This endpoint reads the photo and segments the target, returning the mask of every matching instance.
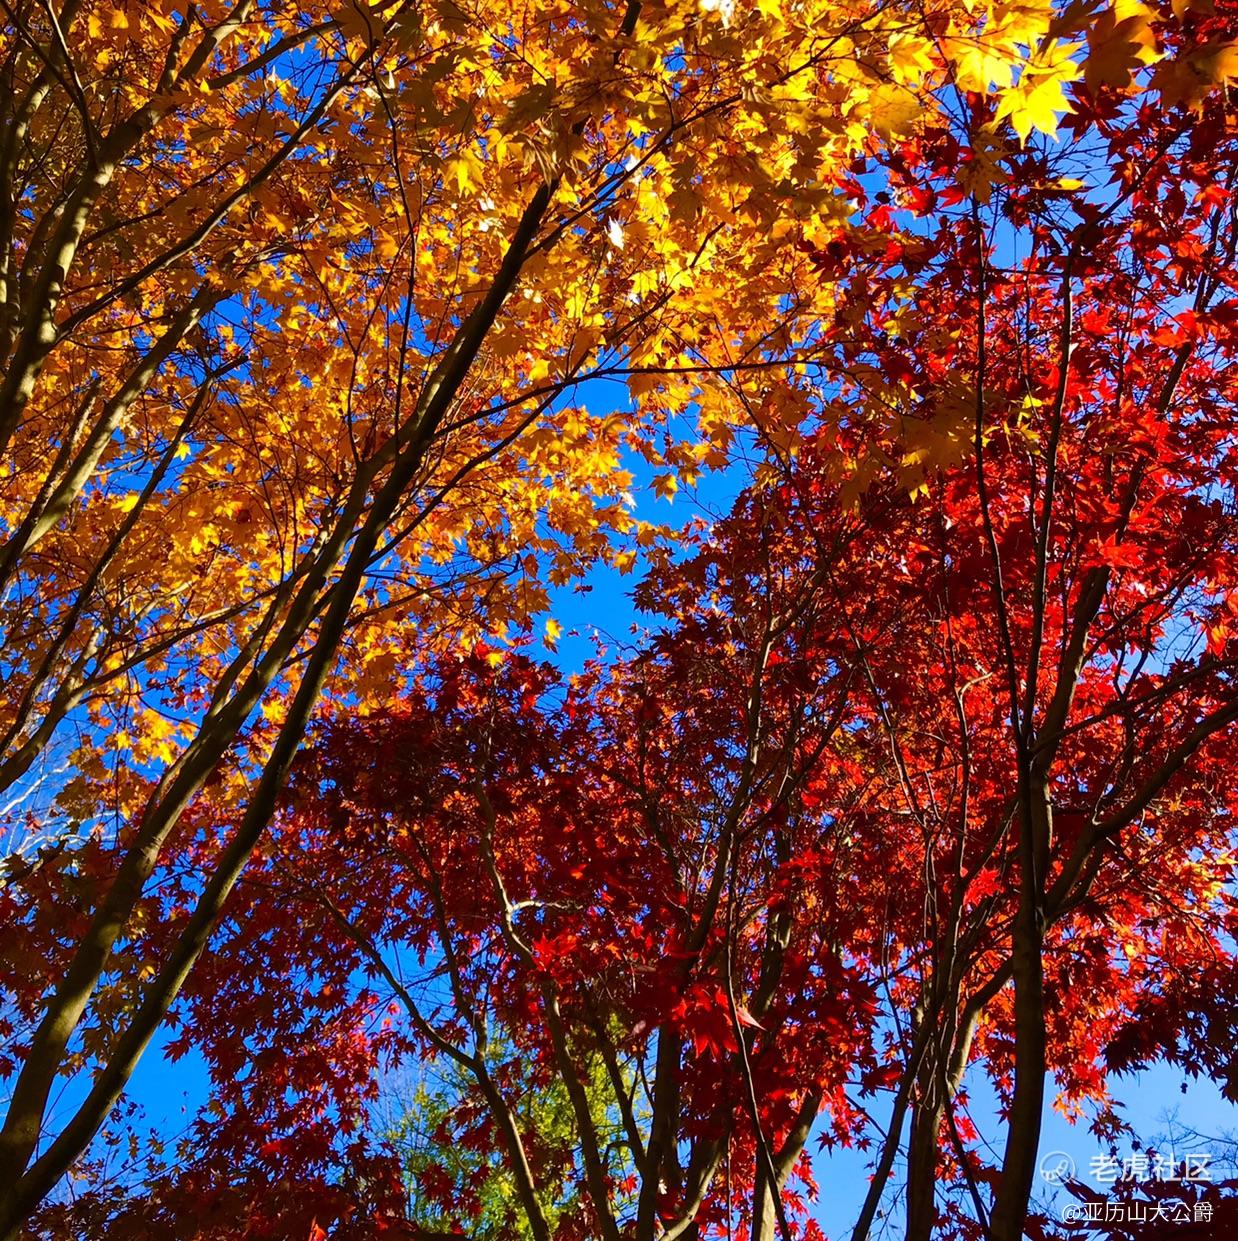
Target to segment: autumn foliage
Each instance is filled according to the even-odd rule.
[[[0,1237],[818,1239],[819,1150],[858,1146],[872,1170],[851,1241],[866,1241],[893,1197],[908,1240],[1063,1236],[1030,1199],[1046,1105],[1116,1121],[1110,1079],[1167,1060],[1236,1092],[1232,1059],[1237,615],[1235,474],[1238,14],[1227,0],[1051,4],[607,3],[14,3],[3,6],[0,234],[0,768],[7,846],[1,894]],[[210,1096],[182,1134],[145,1133],[123,1095],[153,1038],[209,1071]],[[596,640],[581,666],[556,658],[568,588],[601,571],[631,582],[640,625]],[[711,471],[742,484],[730,511],[682,520],[683,502]],[[998,1098],[998,1130],[971,1105],[981,1087]]]

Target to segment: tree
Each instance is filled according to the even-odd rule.
[[[829,297],[790,233],[847,226],[838,173],[874,136],[913,133],[954,71],[984,92],[1027,62],[1034,72],[1003,95],[1021,116],[1033,76],[1051,96],[1074,62],[1043,54],[1052,14],[1004,4],[982,19],[948,6],[771,5],[742,16],[729,5],[528,6],[384,3],[147,5],[20,0],[4,7],[3,356],[5,731],[0,781],[30,807],[30,842],[6,869],[18,878],[81,830],[110,834],[114,861],[41,994],[20,993],[10,1023],[19,1051],[0,1151],[8,1235],[87,1146],[196,960],[272,810],[288,764],[321,696],[382,696],[414,627],[420,652],[453,635],[522,624],[545,606],[545,587],[605,554],[609,529],[630,530],[619,452],[633,443],[675,476],[727,444],[728,426],[715,422],[703,447],[652,433],[735,367],[776,368],[810,354]],[[199,891],[195,916],[146,980],[125,979],[117,969],[144,891],[187,804],[220,777],[247,811]],[[129,993],[82,1106],[57,1134],[43,1134],[52,1084],[80,1065],[74,1042],[101,1025],[98,998],[117,986]],[[598,418],[571,404],[570,389],[586,376],[632,376],[637,412]],[[259,711],[278,727],[246,730]],[[768,227],[789,211],[798,228]]]
[[[1233,830],[1233,649],[1227,626],[1234,549],[1233,444],[1224,415],[1233,393],[1232,211],[1200,158],[1218,145],[1215,112],[1166,137],[1147,110],[1106,137],[1118,188],[1098,210],[1035,155],[1007,157],[1017,173],[992,209],[1035,223],[1033,253],[1004,268],[977,237],[973,203],[939,225],[929,280],[900,305],[894,275],[873,266],[863,299],[839,313],[855,346],[845,414],[771,459],[729,517],[696,535],[694,555],[664,556],[639,591],[667,628],[646,650],[597,663],[569,684],[523,656],[484,646],[426,669],[417,695],[364,719],[342,711],[300,760],[285,812],[233,907],[210,970],[189,986],[184,1043],[205,1046],[235,1112],[209,1132],[234,1164],[286,1078],[234,1085],[237,1027],[217,1020],[227,1011],[278,1057],[310,1038],[291,960],[318,979],[307,991],[346,1021],[359,968],[400,1007],[366,1054],[436,1055],[466,1091],[455,1130],[516,1181],[532,1236],[709,1235],[737,1214],[752,1236],[771,1237],[780,1225],[768,1182],[789,1210],[805,1144],[822,1110],[834,1140],[871,1140],[862,1092],[892,1090],[893,1122],[878,1146],[874,1189],[855,1235],[865,1236],[910,1118],[907,1235],[968,1235],[991,1214],[1035,1136],[1010,1126],[1014,1152],[998,1170],[978,1161],[964,1095],[965,1072],[987,1071],[1012,1107],[1020,1087],[1020,990],[1011,995],[1026,887],[1019,861],[1027,826],[1011,697],[1022,707],[1032,650],[1049,673],[1034,714],[1056,757],[1041,777],[1055,824],[1040,890],[1041,1054],[1069,1105],[1103,1097],[1108,1069],[1165,1055],[1220,1064],[1203,1043],[1184,1053],[1178,1012],[1199,999],[1197,971],[1227,978],[1233,911],[1221,892]],[[514,1105],[529,1089],[566,1094],[573,1119],[567,1130],[528,1129]],[[454,1180],[422,1176],[450,1230],[468,1236],[477,1200]],[[575,1207],[552,1225],[538,1195],[567,1172]],[[896,203],[919,204],[930,193],[903,151]],[[975,1212],[938,1208],[942,1178],[968,1184]],[[193,851],[216,849],[215,806],[204,803]],[[305,1123],[283,1114],[280,1141],[304,1150]],[[952,162],[947,133],[922,175]],[[1045,734],[1044,714],[1069,694],[1056,731]],[[301,912],[273,917],[272,887]],[[1060,500],[1045,510],[1049,470]],[[175,1213],[204,1218],[191,1197]]]
[[[765,1159],[786,1193],[819,1110],[835,1141],[872,1139],[861,1094],[892,1088],[895,1123],[878,1154],[877,1202],[910,1112],[908,1234],[971,1235],[967,1216],[935,1217],[934,1188],[943,1174],[984,1184],[960,1091],[967,1066],[988,1070],[1008,1099],[1017,1088],[1017,1012],[1008,990],[1019,905],[1016,768],[995,616],[1000,598],[1026,641],[1036,610],[1015,572],[1037,546],[1020,528],[1056,415],[1051,401],[1025,403],[1028,374],[1052,391],[1057,376],[1006,348],[987,392],[1005,419],[983,457],[1007,586],[999,596],[983,571],[989,552],[974,456],[923,471],[877,482],[857,498],[838,460],[887,447],[862,416],[844,435],[812,440],[707,534],[691,561],[670,560],[641,589],[670,627],[648,650],[563,683],[547,668],[485,646],[428,672],[421,694],[386,713],[334,722],[300,760],[287,809],[232,912],[211,973],[191,984],[184,1045],[205,1045],[237,1110],[210,1139],[244,1151],[255,1105],[286,1080],[233,1087],[236,1029],[217,1015],[274,1005],[250,1025],[276,1056],[311,1039],[290,959],[325,975],[307,990],[346,1017],[350,978],[365,967],[402,1019],[373,1041],[397,1056],[434,1054],[469,1092],[452,1132],[522,1182],[532,1236],[717,1235],[736,1213],[753,1237],[776,1234]],[[1232,446],[1200,410],[1224,398],[1230,345],[1203,349],[1178,405],[1144,412],[1164,433],[1136,441],[1153,485],[1122,536],[1159,554],[1118,564],[1100,616],[1106,639],[1081,664],[1053,793],[1058,832],[1042,952],[1048,993],[1046,1060],[1070,1102],[1103,1097],[1105,1068],[1146,998],[1225,949],[1233,914],[1219,893],[1233,832],[1232,741],[1197,722],[1228,708],[1233,662],[1211,633],[1226,604],[1196,587],[1233,553],[1234,517],[1187,476],[1178,433],[1203,436],[1188,457],[1218,487],[1232,468]],[[1078,437],[1116,433],[1101,379],[1064,406],[1058,444],[1070,509],[1050,562],[1054,576],[1087,578],[1110,537],[1102,495],[1121,480],[1109,454],[1083,451]],[[459,1181],[424,1172],[419,1191],[440,1196],[446,1230],[468,1237],[478,1201]],[[529,1088],[567,1093],[575,1120],[567,1131],[523,1125],[515,1106]],[[1025,285],[990,295],[994,320],[1060,348],[1051,320],[1024,318]],[[552,1226],[539,1202],[539,1188],[575,1176],[575,1209]],[[1108,324],[1078,339],[1074,367],[1110,357]],[[1195,625],[1194,654],[1148,669],[1160,633],[1189,650],[1185,626]],[[1099,802],[1113,841],[1076,860]],[[1070,640],[1068,607],[1045,629],[1054,667]],[[1113,266],[1098,261],[1098,302],[1116,315]],[[302,1129],[286,1117],[280,1139],[299,1151]],[[299,914],[272,917],[271,887]],[[932,340],[931,320],[894,355]],[[1134,677],[1113,674],[1123,658],[1145,665]],[[182,1198],[176,1216],[202,1218],[199,1206]],[[1141,800],[1142,829],[1130,831],[1131,802]],[[287,1204],[266,1204],[285,1227]],[[1169,538],[1185,519],[1193,538]]]
[[[398,677],[417,685],[424,734],[407,765],[418,807],[454,773],[472,795],[421,826],[485,901],[471,914],[434,893],[438,855],[380,857],[445,954],[486,915],[498,974],[471,957],[445,1033],[408,998],[404,1047],[427,1041],[476,1080],[535,1236],[548,1235],[523,1145],[470,1016],[497,977],[517,980],[502,1040],[567,1092],[577,1130],[582,1226],[615,1236],[629,1206],[641,1237],[667,1216],[686,1236],[722,1208],[708,1193],[726,1160],[759,1236],[785,1226],[782,1189],[827,1095],[843,1133],[856,1123],[838,1092],[851,1067],[874,1071],[870,984],[855,947],[861,900],[801,927],[808,956],[787,958],[788,914],[758,914],[793,863],[812,857],[811,891],[838,877],[812,834],[854,833],[850,782],[877,779],[850,752],[866,735],[888,789],[868,830],[904,819],[925,766],[909,767],[882,680],[910,648],[942,667],[923,599],[886,581],[859,537],[928,538],[931,512],[984,539],[943,553],[973,557],[971,607],[992,609],[960,664],[982,668],[1012,710],[976,751],[1018,755],[1019,812],[998,835],[992,803],[962,781],[1022,894],[1018,916],[991,899],[979,924],[1016,918],[1010,959],[982,936],[929,981],[900,1095],[933,1140],[954,1088],[937,1088],[968,969],[1017,982],[1012,1136],[994,1226],[1011,1236],[1025,1210],[1043,1074],[1045,919],[1101,874],[1104,851],[1185,765],[1217,763],[1211,733],[1230,718],[1224,652],[1099,690],[1107,650],[1086,650],[1097,623],[1125,651],[1205,615],[1216,648],[1228,518],[1196,492],[1229,486],[1227,447],[1209,427],[1226,389],[1228,189],[1203,176],[1201,146],[1230,139],[1225,101],[1206,89],[1231,71],[1225,12],[889,6],[654,7],[286,9],[243,2],[229,11],[7,6],[6,273],[5,776],[50,847],[9,863],[8,923],[29,945],[22,980],[10,969],[13,1094],[1,1139],[6,1233],[13,1233],[88,1145],[193,970],[187,1005],[219,1003],[239,973],[226,931],[214,966],[199,960],[230,899],[267,925],[285,910],[255,880],[236,893],[310,721],[384,703]],[[755,566],[728,571],[722,597],[756,618],[737,636],[674,560],[659,576],[688,590],[681,632],[579,708],[596,740],[549,723],[496,773],[433,679],[457,677],[444,650],[525,627],[556,584],[611,553],[610,532],[650,537],[622,504],[629,446],[652,462],[661,491],[726,457],[737,426],[752,424],[791,474],[780,492],[764,475],[733,536]],[[528,782],[547,752],[591,754],[608,739],[646,801],[674,790],[676,836],[614,789],[580,780],[569,805],[582,825],[619,797],[633,832],[613,882],[640,857],[644,890],[678,938],[640,946],[661,962],[655,990],[615,991],[645,1023],[640,1044],[615,1047],[606,1007],[591,1020],[576,947],[545,963],[509,899],[509,865],[563,870],[563,841],[534,837],[493,860],[501,810],[490,777]],[[399,998],[382,947],[413,934],[370,903],[344,902],[328,869],[320,961],[290,946],[302,927],[268,926],[301,975],[323,968],[353,1007],[321,1025],[337,1109],[297,1111],[275,1073],[262,1107],[302,1137],[299,1158],[337,1218],[389,1219],[399,1196],[363,1144],[349,1150],[351,1190],[329,1174],[383,1042],[343,1037],[368,1008],[332,965],[343,937]],[[1045,828],[1074,708],[1128,737],[1100,816],[1059,863]],[[1099,139],[1126,176],[1115,207],[1083,197],[1073,234],[1052,225],[1073,191],[1013,140],[1049,131],[1078,77],[1074,152]],[[606,1114],[643,1168],[616,1200],[610,1151],[575,1057],[582,1045],[622,1082],[653,1056],[646,1135],[621,1084]],[[788,989],[824,997],[787,1080],[764,1081],[759,1031]],[[1217,565],[1178,552],[1136,605],[1140,541],[1167,534],[1166,495],[1183,498]],[[837,631],[838,600],[865,595],[915,631],[901,655]],[[1026,276],[1000,281],[983,225],[999,206],[1035,240]],[[966,205],[926,240],[869,199],[865,160],[901,206]],[[586,377],[627,379],[636,411],[594,416],[571,393]],[[1112,468],[1076,481],[1097,503],[1063,519],[1058,478],[1101,444]],[[89,1073],[84,1101],[55,1135],[43,1133],[54,1082]],[[216,1050],[222,1067],[276,1014],[277,987]],[[675,699],[696,677],[715,687],[667,719],[642,697],[648,679]],[[1086,659],[1046,701],[1039,669],[1074,640]],[[220,1076],[240,1120],[206,1147],[239,1150],[254,1100]],[[1091,371],[1072,359],[1076,305],[1096,314]],[[1168,400],[1130,405],[1170,349]],[[1102,278],[1126,237],[1142,264],[1129,284]],[[1027,495],[1032,494],[1031,570],[1011,577]],[[1160,279],[1152,265],[1170,227],[1192,243]],[[836,784],[804,808],[801,788],[832,760]],[[950,839],[921,825],[929,874]],[[889,504],[854,517],[854,504],[881,482]],[[747,1069],[738,1098],[720,1088],[735,1056]],[[1132,347],[1107,353],[1106,313]],[[568,882],[569,909],[585,902],[587,871]],[[1022,612],[1007,592],[1016,579],[1031,586]],[[1189,280],[1198,304],[1168,315]],[[1200,833],[1224,825],[1204,798]],[[1153,720],[1170,749],[1142,746]],[[637,949],[635,904],[620,943]],[[632,706],[654,714],[630,736]]]
[[[421,1078],[411,1096],[398,1096],[391,1138],[401,1160],[410,1200],[408,1212],[414,1228],[441,1235],[451,1232],[453,1220],[468,1219],[467,1235],[477,1241],[510,1237],[528,1241],[534,1236],[513,1177],[504,1164],[494,1161],[486,1134],[490,1119],[472,1096],[473,1080],[449,1062],[441,1067],[442,1083],[429,1082],[438,1067],[418,1066]],[[513,1119],[529,1143],[548,1150],[571,1151],[574,1131],[571,1101],[559,1082],[543,1090],[528,1082],[516,1083],[509,1074],[506,1084],[519,1104]],[[560,1216],[580,1210],[580,1197],[567,1160],[557,1179],[548,1166],[539,1186],[538,1205],[548,1227],[553,1230]],[[598,1061],[584,1087],[593,1107],[608,1096],[604,1070]],[[511,1049],[490,1048],[485,1055],[491,1066],[518,1065]]]

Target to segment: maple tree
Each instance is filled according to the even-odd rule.
[[[1039,153],[1010,161],[1010,178],[933,256],[961,274],[943,274],[951,331],[941,334],[942,284],[928,283],[889,324],[897,339],[870,350],[879,414],[857,422],[873,435],[854,472],[862,487],[891,464],[925,505],[924,519],[891,542],[872,596],[907,572],[896,645],[884,660],[865,650],[876,707],[895,762],[900,811],[924,836],[898,906],[932,931],[907,1008],[910,1048],[883,1157],[856,1236],[864,1236],[895,1154],[904,1111],[911,1113],[908,1159],[908,1236],[928,1237],[936,1224],[938,1164],[943,1152],[966,1182],[986,1236],[1022,1236],[1034,1174],[1046,1068],[1055,1071],[1065,1106],[1103,1096],[1103,1060],[1123,1064],[1122,1045],[1180,1056],[1192,969],[1222,980],[1232,972],[1232,915],[1217,892],[1229,874],[1232,841],[1233,609],[1233,472],[1234,213],[1215,169],[1231,163],[1232,122],[1223,104],[1190,120],[1144,105],[1124,124],[1110,95],[1081,90],[1067,124],[1079,135],[1095,120],[1100,141],[1079,164]],[[983,1055],[1009,1115],[1000,1168],[967,1167],[954,1101],[970,1058]],[[935,179],[957,152],[953,136],[895,168],[907,203],[915,212],[952,191]],[[1216,1066],[1226,1053],[1199,1030],[1186,1057]],[[1079,201],[1080,180],[1103,166],[1110,185],[1103,199]],[[911,900],[918,871],[953,878]],[[844,585],[836,599],[843,616],[869,593]],[[975,1183],[997,1172],[990,1216]],[[1226,985],[1202,1004],[1224,1021]],[[925,611],[918,639],[901,630],[914,609]],[[962,458],[965,468],[942,475],[934,466]],[[1027,250],[1002,238],[1013,225]],[[1159,1029],[1145,1018],[1166,1004]]]
[[[451,1061],[469,1096],[450,1123],[503,1165],[531,1236],[704,1235],[744,1200],[751,1236],[788,1235],[808,1136],[824,1109],[838,1141],[865,1134],[847,1083],[895,1087],[895,1115],[856,1237],[865,1237],[910,1112],[909,1234],[927,1236],[942,1175],[962,1176],[985,1216],[957,1102],[964,1068],[982,1058],[1011,1102],[1010,1136],[993,1207],[993,1237],[1018,1237],[1026,1212],[1047,1066],[1073,1099],[1103,1091],[1096,1030],[1158,1008],[1162,1034],[1123,1042],[1126,1065],[1162,1054],[1200,954],[1225,955],[1217,882],[1228,821],[1220,729],[1234,718],[1225,577],[1231,567],[1232,205],[1214,160],[1232,147],[1230,14],[1225,5],[807,5],[293,6],[6,4],[3,265],[4,783],[33,839],[6,864],[5,1071],[14,1081],[0,1144],[3,1234],[12,1234],[84,1154],[171,1006],[215,1071],[217,1110],[190,1133],[183,1175],[136,1202],[101,1191],[41,1216],[48,1227],[174,1232],[188,1218],[208,1236],[244,1217],[255,1236],[397,1227],[405,1187],[364,1123],[384,1059],[434,1053]],[[654,648],[557,691],[551,674],[493,645],[525,631],[559,586],[601,559],[628,568],[642,545],[656,566],[642,597],[674,622]],[[740,427],[754,427],[769,458],[728,524],[685,562],[629,511],[627,453],[644,457],[660,495],[727,461]],[[535,1144],[508,1099],[522,1081],[570,1118]],[[1109,1008],[1047,1010],[1044,997],[1086,963]],[[384,955],[394,944],[434,960],[433,1015]],[[440,1209],[466,1229],[477,1189],[421,1172]],[[625,380],[633,408],[598,415],[576,390],[586,378]],[[80,1104],[48,1133],[50,1093],[65,1076],[85,1083]],[[1100,157],[1117,188],[1081,194],[1069,161]],[[318,738],[280,815],[281,788],[309,727]],[[909,1037],[882,1045],[878,982]],[[1069,140],[1055,157],[1036,142],[1066,111]],[[994,222],[1030,247],[1007,263]],[[377,989],[399,1005],[375,1030]]]
[[[426,665],[417,692],[383,711],[339,711],[298,761],[284,809],[234,898],[214,951],[187,986],[174,1053],[199,1049],[215,1075],[214,1109],[197,1120],[175,1176],[156,1171],[139,1196],[98,1203],[115,1235],[157,1235],[189,1217],[210,1237],[243,1216],[253,1235],[302,1235],[316,1228],[484,1237],[493,1223],[532,1237],[812,1235],[810,1137],[874,1144],[874,1182],[853,1234],[866,1237],[905,1142],[908,1236],[998,1234],[997,1212],[1014,1185],[1018,1228],[1039,1227],[1016,1180],[1040,1121],[1013,1122],[1019,1096],[1054,1072],[1063,1106],[1105,1105],[1107,1074],[1167,1056],[1224,1073],[1234,907],[1223,891],[1233,839],[1233,563],[1234,213],[1214,155],[1234,139],[1219,101],[1199,116],[1152,109],[1097,124],[1114,189],[1089,200],[1042,151],[1010,151],[986,209],[1030,238],[1030,252],[1003,261],[974,201],[941,214],[922,282],[907,297],[900,267],[930,198],[952,192],[956,134],[945,128],[894,154],[858,240],[864,281],[838,311],[850,344],[840,413],[771,450],[730,516],[688,535],[688,550],[657,552],[638,599],[666,625],[643,649],[599,657],[573,679],[491,644]],[[380,1064],[429,1059],[450,1075],[428,1142],[408,1164],[421,1206],[410,1222],[398,1151],[376,1149],[364,1123]],[[194,875],[210,869],[229,802],[221,789],[191,807],[176,869],[151,905],[135,955],[153,959],[192,903]],[[967,1101],[967,1073],[987,1074],[1012,1114],[1003,1164],[985,1166]],[[1054,823],[1031,899],[1023,852],[1038,804]],[[1031,995],[1020,975],[1029,898],[1040,906]],[[864,1098],[885,1091],[892,1123],[874,1130]],[[33,907],[54,908],[60,884],[46,868]],[[1219,1024],[1213,1038],[1183,1017],[1201,1009]],[[761,390],[736,381],[733,399],[755,403]]]

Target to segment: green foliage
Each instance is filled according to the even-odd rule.
[[[491,1119],[478,1111],[476,1084],[467,1072],[449,1062],[439,1061],[422,1065],[408,1097],[395,1100],[400,1111],[382,1136],[397,1149],[407,1188],[411,1222],[428,1231],[449,1231],[467,1218],[470,1241],[533,1241],[533,1234],[521,1206],[513,1176],[492,1140],[485,1138]],[[486,1058],[491,1072],[509,1083],[514,1116],[531,1160],[541,1166],[538,1200],[553,1232],[561,1219],[577,1217],[582,1206],[581,1180],[577,1166],[578,1135],[569,1096],[559,1076],[539,1084],[509,1043],[492,1043]],[[578,1062],[598,1137],[607,1141],[615,1181],[623,1181],[633,1170],[630,1151],[624,1141],[621,1120],[613,1114],[613,1090],[600,1056],[581,1056]],[[523,1076],[518,1090],[513,1079]]]

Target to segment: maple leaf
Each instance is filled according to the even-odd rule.
[[[1024,68],[1018,84],[1001,93],[996,119],[1008,118],[1023,144],[1035,129],[1051,137],[1056,134],[1059,114],[1071,111],[1072,107],[1064,92],[1064,85],[1080,76],[1080,69],[1072,57],[1079,45],[1049,39]]]
[[[1140,67],[1156,63],[1161,57],[1152,25],[1156,13],[1138,0],[1123,0],[1123,3],[1106,10],[1090,24],[1087,32],[1088,54],[1085,63],[1085,82],[1090,91],[1106,85],[1126,90],[1133,85],[1135,71]]]

